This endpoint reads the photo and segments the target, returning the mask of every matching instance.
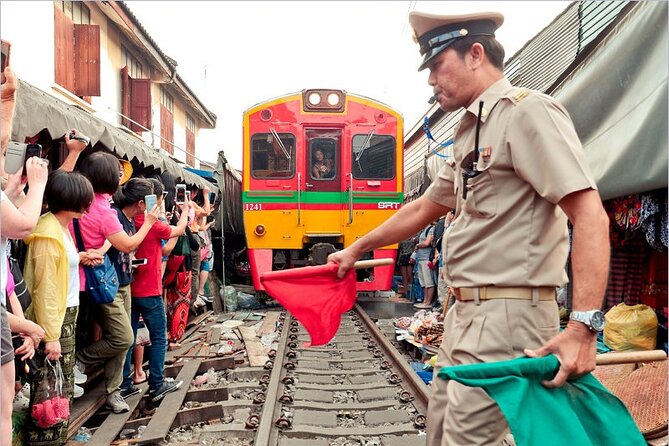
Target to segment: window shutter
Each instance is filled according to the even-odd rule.
[[[74,46],[74,24],[54,3],[54,32],[55,74],[55,82],[69,91],[74,92],[75,86],[75,74],[73,68]]]
[[[130,83],[130,79],[127,66],[121,69],[122,103],[122,110],[121,112],[125,116],[121,118],[121,124],[129,128],[130,128],[130,121],[125,117],[131,117],[130,110],[131,98]]]
[[[161,104],[160,112],[161,120],[161,137],[164,139],[161,139],[161,148],[165,149],[169,153],[173,155],[174,153],[173,140],[174,142],[173,130],[173,126],[174,120],[173,115],[165,106]]]
[[[78,96],[100,96],[100,30],[98,25],[74,25],[74,48],[75,88],[74,93]]]
[[[186,163],[191,166],[195,168],[195,136],[193,132],[186,128]]]
[[[130,88],[130,117],[139,124],[147,129],[151,129],[151,83],[150,79],[135,79],[129,78]],[[135,132],[140,133],[147,130],[131,122],[130,128]]]

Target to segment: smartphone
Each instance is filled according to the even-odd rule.
[[[176,187],[176,192],[175,203],[180,205],[186,202],[186,185],[184,184],[177,184]]]
[[[155,194],[150,194],[152,195],[145,195],[144,199],[146,206],[146,210],[150,212],[157,204],[157,198]]]
[[[29,158],[34,157],[40,157],[41,159],[42,153],[42,146],[39,144],[27,144],[26,146],[25,155],[23,163],[23,176],[27,175],[26,167],[26,163]]]
[[[189,203],[191,200],[191,192],[189,191],[187,191],[185,193],[186,195],[186,199]]]
[[[27,148],[27,144],[13,141],[8,142],[8,146],[5,157],[5,164],[4,168],[5,172],[9,174],[13,174],[17,172],[21,169],[24,164],[25,154]]]
[[[84,142],[87,146],[90,142],[90,138],[82,134],[78,134],[78,135],[73,131],[71,131],[69,135],[69,137],[72,141],[72,139]]]
[[[132,262],[132,266],[138,266],[145,265],[148,263],[148,259],[146,258],[140,258],[138,259],[133,259]]]
[[[5,83],[5,77],[4,73],[5,67],[9,65],[10,53],[11,44],[7,41],[1,40],[1,83]]]

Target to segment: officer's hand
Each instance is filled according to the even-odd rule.
[[[330,254],[327,259],[328,263],[336,263],[340,266],[337,273],[337,277],[340,279],[344,278],[347,272],[352,268],[354,263],[360,258],[352,252],[350,248]]]
[[[551,339],[543,346],[535,350],[524,349],[524,353],[529,357],[542,357],[552,353],[557,357],[560,363],[560,368],[555,377],[550,381],[541,382],[545,387],[552,388],[562,387],[569,378],[577,378],[595,369],[596,362],[596,343],[597,335],[581,322],[570,321],[564,331]]]

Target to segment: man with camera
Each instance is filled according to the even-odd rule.
[[[435,100],[446,113],[466,109],[454,134],[454,163],[445,166],[423,196],[401,208],[395,215],[342,251],[332,254],[328,260],[338,263],[341,278],[365,252],[402,240],[449,210],[457,211],[452,227],[445,235],[447,278],[458,299],[444,320],[445,337],[438,354],[437,371],[444,366],[508,360],[525,355],[533,357],[555,354],[561,366],[553,379],[542,384],[550,388],[562,386],[568,378],[578,377],[594,369],[597,331],[602,329],[600,308],[607,281],[609,258],[608,221],[579,140],[566,110],[557,101],[539,92],[513,87],[503,74],[504,51],[493,35],[504,19],[500,13],[490,13],[444,16],[413,12],[408,16],[423,58],[419,69],[429,69],[428,84],[432,87]],[[504,441],[509,427],[495,402],[482,390],[435,378],[427,413],[427,445],[497,445]],[[566,283],[565,265],[569,251],[568,219],[573,227],[571,262],[573,274],[573,311],[567,328],[558,335],[559,319],[554,289]]]

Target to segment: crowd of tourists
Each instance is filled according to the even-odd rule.
[[[61,138],[67,155],[59,166],[49,166],[49,160],[36,156],[25,159],[25,169],[6,174],[5,162],[11,131],[17,80],[8,66],[1,86],[2,114],[0,170],[2,174],[0,259],[2,336],[1,444],[12,444],[12,435],[22,435],[26,445],[65,445],[72,400],[84,394],[92,371],[102,370],[107,407],[116,414],[130,410],[126,398],[139,392],[138,384],[148,380],[148,397],[156,403],[183,384],[163,375],[167,345],[177,346],[189,313],[206,305],[205,284],[214,262],[210,231],[213,195],[209,189],[182,185],[169,173],[148,177],[133,175],[132,164],[104,151],[91,149],[90,140],[75,128]],[[19,432],[12,427],[12,410],[27,412]],[[145,358],[148,362],[148,374],[143,367]]]

